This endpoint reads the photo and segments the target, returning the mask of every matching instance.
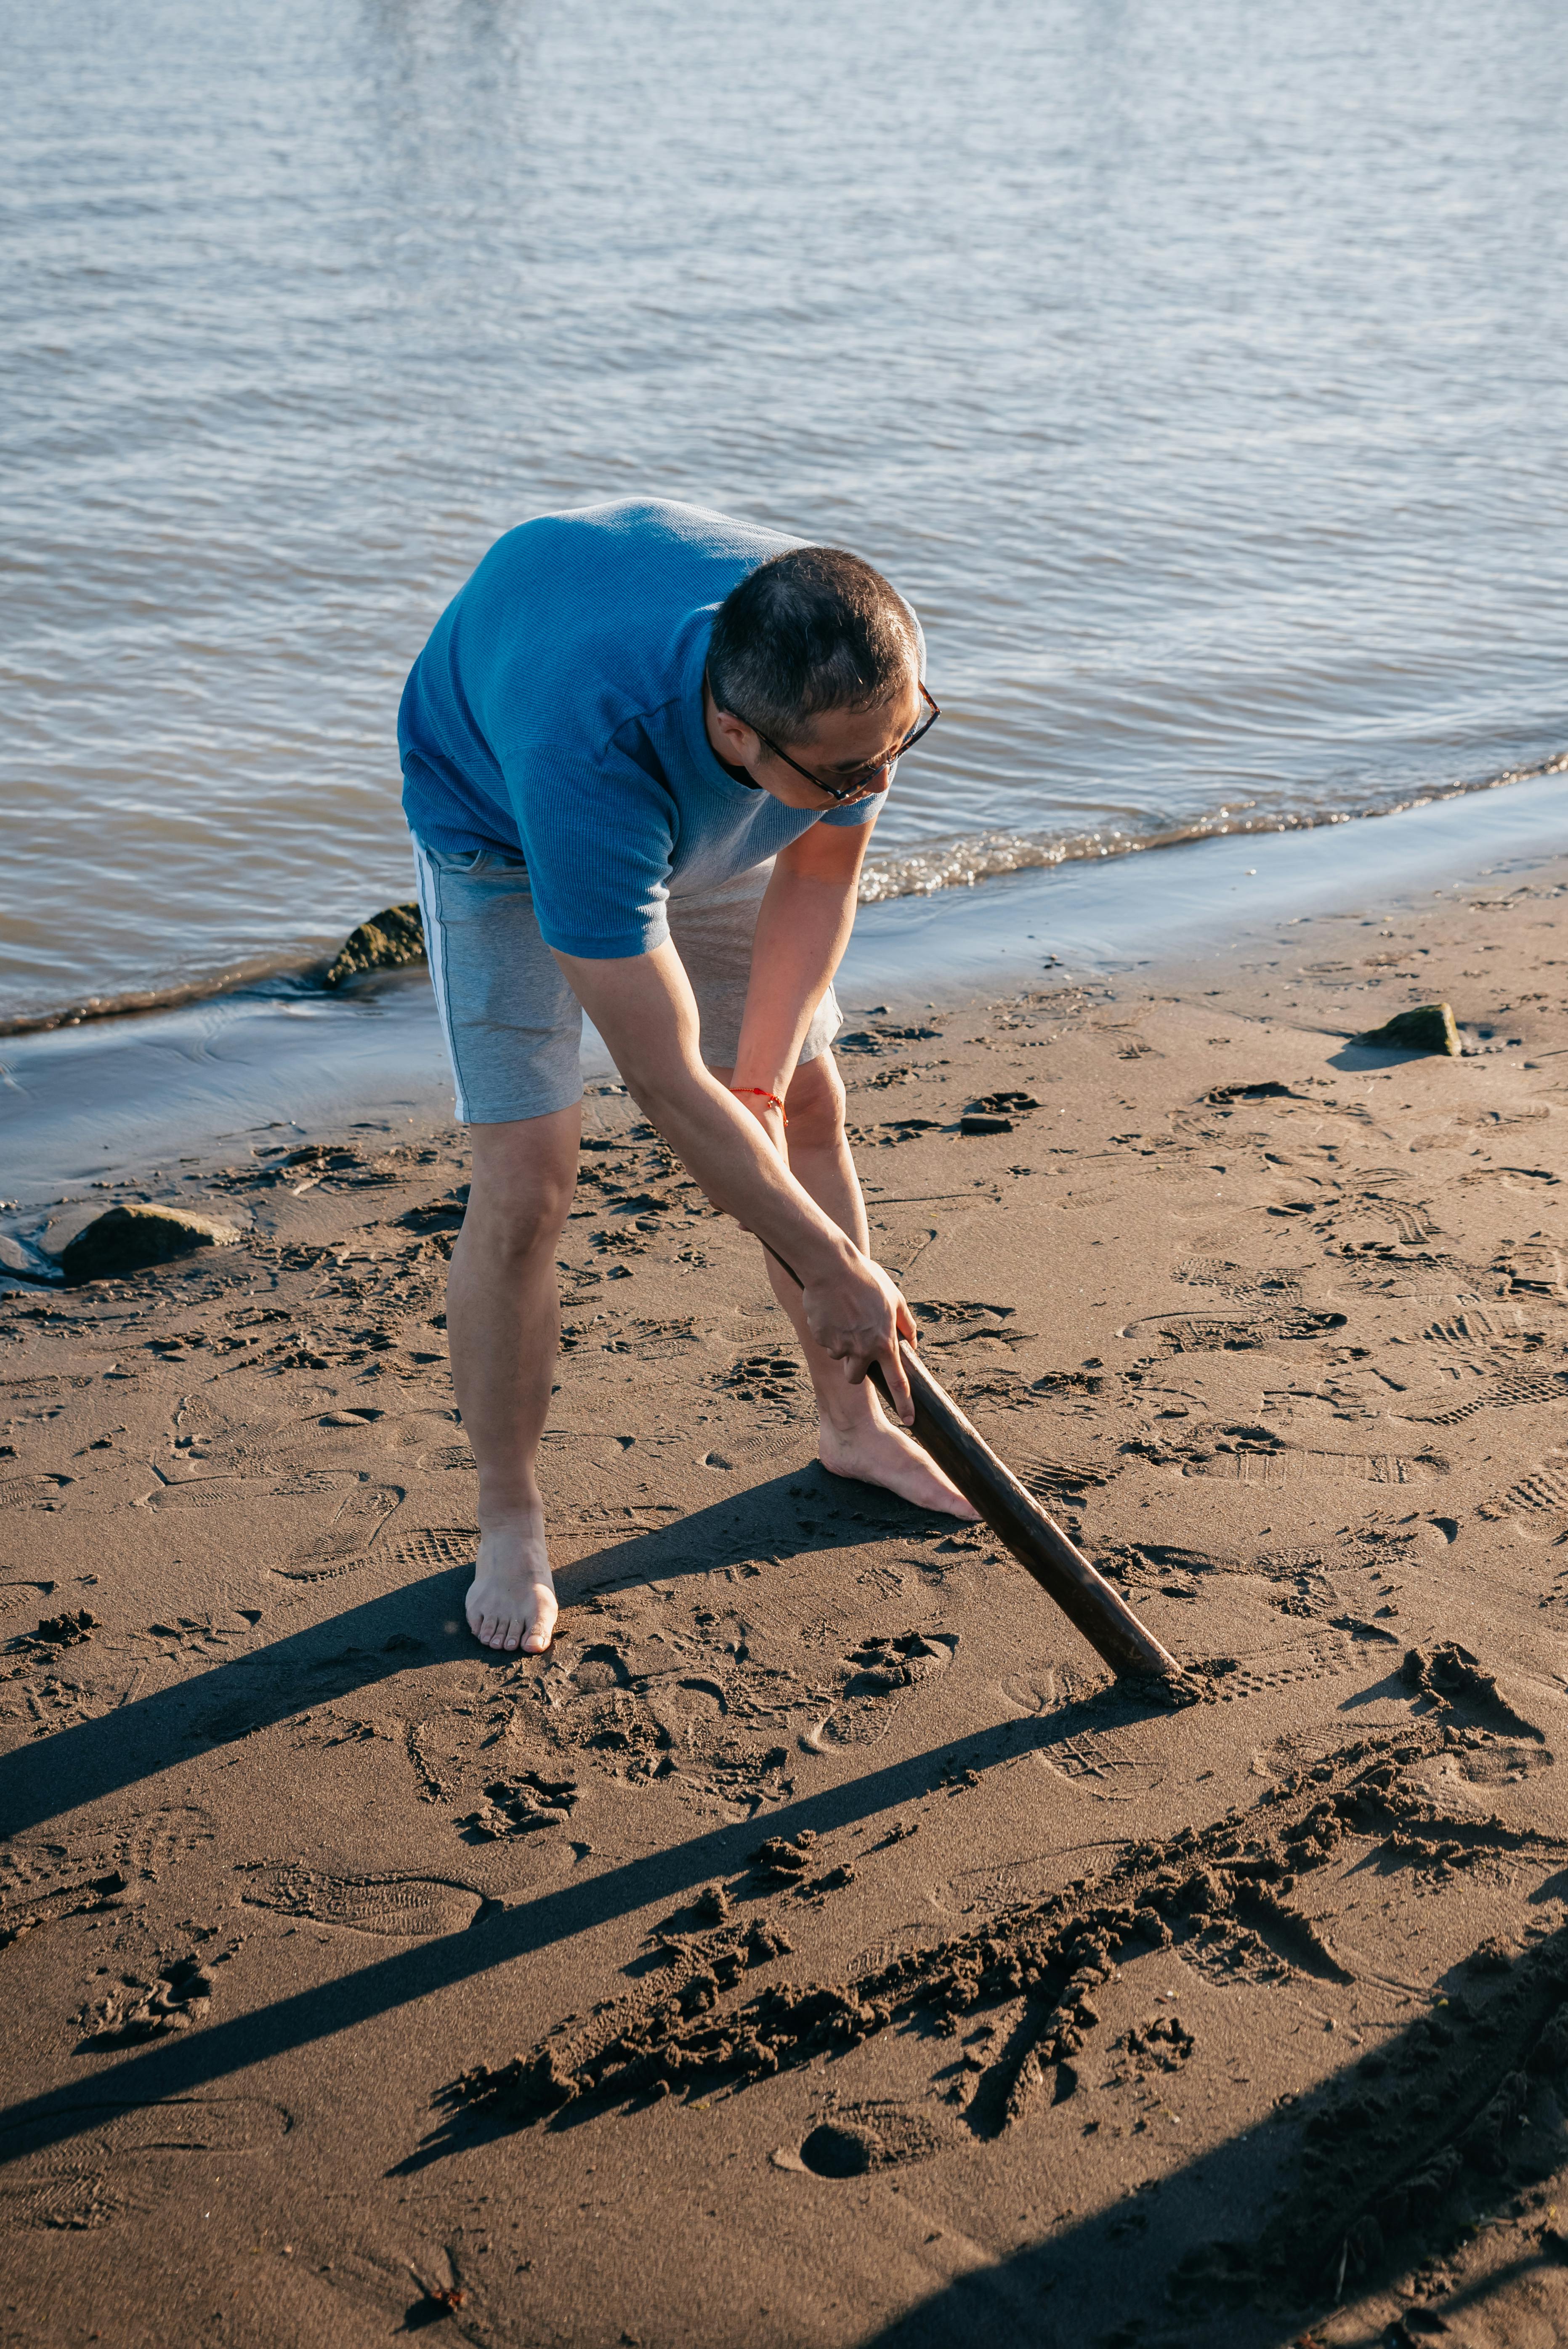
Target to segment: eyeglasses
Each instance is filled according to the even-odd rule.
[[[758,728],[753,730],[768,750],[803,778],[839,804],[855,800],[877,788],[873,779],[886,773],[927,734],[942,712],[922,682],[918,680],[918,688],[929,711],[889,754],[846,775],[836,783],[830,783],[800,765]]]

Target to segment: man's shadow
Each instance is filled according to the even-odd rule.
[[[9,1837],[104,1799],[202,1752],[231,1745],[306,1710],[362,1692],[390,1677],[462,1660],[501,1672],[515,1669],[520,1657],[484,1649],[468,1632],[462,1611],[468,1568],[430,1574],[212,1666],[95,1719],[38,1737],[0,1758],[0,1817]],[[715,1502],[664,1527],[612,1543],[560,1568],[557,1578],[568,1630],[573,1605],[607,1589],[670,1584],[742,1560],[776,1562],[888,1535],[917,1539],[936,1526],[951,1526],[873,1488],[842,1483],[815,1467],[784,1475],[749,1492]],[[377,1569],[373,1548],[364,1570]]]
[[[341,2033],[657,1905],[667,1907],[712,1881],[749,1868],[760,1831],[755,1820],[709,1827],[680,1843],[549,1884],[513,1904],[487,1903],[468,1925],[379,1957],[352,1971],[185,2034],[158,2041],[99,2071],[78,2089],[54,2087],[0,2110],[0,2165],[67,2143],[110,2108],[199,2095],[234,2074]],[[1016,1717],[805,1791],[768,1815],[774,1834],[826,1836],[947,1790],[954,1800],[990,1774],[1103,1720],[1101,1696],[1064,1706],[1062,1718]],[[441,2159],[468,2142],[468,2124],[443,2121],[402,2167],[411,2170]],[[1159,1710],[1134,1694],[1116,1696],[1116,1709]]]

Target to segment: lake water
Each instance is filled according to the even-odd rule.
[[[1568,42],[1559,0],[927,0],[573,6],[546,0],[269,0],[248,8],[11,0],[4,14],[3,447],[0,1019],[290,963],[410,886],[394,747],[400,681],[436,614],[493,536],[530,513],[639,492],[684,498],[867,553],[918,603],[944,722],[902,773],[878,831],[868,893],[894,894],[1184,831],[1320,822],[1540,766],[1568,749],[1563,670]]]

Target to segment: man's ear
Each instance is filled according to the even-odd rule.
[[[718,731],[733,754],[732,764],[745,764],[761,749],[760,739],[750,726],[714,703],[713,715]]]

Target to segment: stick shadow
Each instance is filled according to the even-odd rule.
[[[92,2113],[106,2103],[143,2103],[189,2096],[235,2073],[352,2028],[657,1903],[668,1906],[717,1878],[745,1868],[759,1839],[759,1824],[750,1821],[712,1829],[682,1844],[549,1889],[514,1906],[497,1909],[471,1924],[249,2013],[152,2046],[96,2074],[77,2091],[51,2091],[0,2111],[0,2162],[67,2140],[90,2126]],[[920,1752],[867,1775],[797,1799],[768,1815],[768,1831],[793,1837],[808,1828],[821,1836],[906,1805],[941,1785],[1003,1765],[1043,1743],[1047,1723],[1025,1717]]]

